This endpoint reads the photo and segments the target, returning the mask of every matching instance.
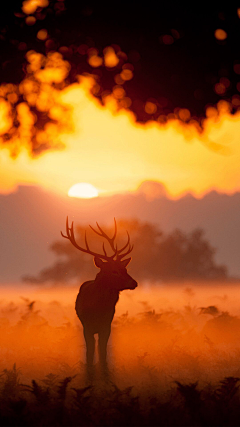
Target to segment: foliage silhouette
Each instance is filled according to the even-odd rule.
[[[185,233],[178,229],[168,234],[165,233],[155,225],[147,222],[141,222],[137,220],[123,220],[118,222],[122,230],[128,229],[131,234],[131,238],[134,245],[134,257],[130,268],[131,274],[135,275],[140,280],[160,281],[189,280],[225,280],[229,278],[227,268],[222,265],[217,265],[214,259],[216,251],[204,237],[204,231],[201,229],[196,229],[189,233]],[[37,277],[25,276],[23,280],[30,283],[39,283],[52,282],[61,283],[73,280],[77,278],[85,279],[89,279],[96,271],[91,260],[88,255],[76,251],[74,247],[68,242],[62,241],[55,241],[50,248],[57,257],[56,263],[51,267],[46,268],[41,271]],[[80,242],[84,242],[85,227],[81,225],[76,227],[77,235],[76,241]],[[88,237],[91,245],[96,248],[96,239],[89,233]],[[120,229],[119,238],[120,245],[124,240],[125,236]],[[106,228],[107,232],[111,230]]]
[[[53,426],[168,426],[239,426],[240,420],[239,355],[238,338],[240,334],[240,319],[223,311],[221,306],[206,305],[207,310],[199,315],[199,306],[175,311],[163,309],[159,312],[156,306],[150,310],[147,304],[141,304],[141,312],[133,317],[125,313],[114,321],[114,339],[112,345],[120,354],[117,359],[112,359],[112,381],[106,383],[99,377],[95,378],[90,386],[85,384],[84,363],[75,363],[81,356],[75,354],[73,361],[69,363],[70,350],[65,351],[66,344],[71,349],[71,336],[76,340],[79,325],[72,325],[72,336],[66,328],[66,340],[63,347],[58,347],[62,332],[59,322],[53,327],[44,318],[44,332],[40,345],[47,348],[47,356],[43,348],[38,348],[41,329],[42,319],[38,312],[41,306],[37,298],[35,306],[31,304],[32,299],[24,299],[19,310],[20,323],[17,318],[14,324],[0,323],[3,355],[7,354],[5,369],[0,372],[0,426]],[[213,339],[213,350],[204,345],[204,331]],[[54,363],[50,368],[50,348],[56,348]],[[18,364],[10,362],[10,357],[15,357],[17,351],[18,357]],[[13,347],[5,340],[5,336],[12,337]],[[27,345],[23,340],[25,335],[30,335],[30,339]],[[194,334],[194,321],[198,324],[198,333]],[[17,347],[17,339],[24,348]],[[219,336],[213,333],[218,327]],[[28,368],[35,363],[37,368]],[[155,290],[159,296],[161,291]],[[50,310],[53,304],[49,303]],[[21,351],[24,352],[21,360]],[[204,306],[203,300],[200,306]]]
[[[12,383],[12,395],[4,396],[3,391],[6,383],[1,382],[0,395],[0,419],[1,425],[8,426],[69,426],[174,426],[235,426],[240,424],[240,413],[239,406],[240,400],[238,382],[240,378],[230,377],[225,377],[215,385],[209,385],[200,388],[198,382],[185,384],[175,380],[175,386],[166,394],[160,386],[156,394],[146,394],[143,389],[137,395],[132,386],[120,388],[114,383],[105,386],[98,384],[81,388],[67,387],[71,381],[76,382],[76,378],[65,377],[51,387],[39,385],[36,380],[32,380],[32,385],[16,389]],[[16,371],[16,365],[12,371],[13,376]]]

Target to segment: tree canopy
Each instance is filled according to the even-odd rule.
[[[120,246],[126,241],[126,229],[129,233],[134,247],[132,254],[132,261],[129,267],[130,273],[138,280],[142,281],[146,280],[151,282],[185,280],[223,280],[228,278],[228,272],[226,266],[216,264],[215,259],[216,250],[211,245],[205,237],[203,229],[196,229],[189,233],[177,229],[167,234],[151,223],[134,220],[123,220],[118,222],[118,230],[117,240]],[[68,241],[63,239],[53,243],[50,248],[55,254],[57,258],[55,264],[40,271],[37,277],[25,276],[22,280],[33,283],[42,283],[50,281],[59,283],[79,279],[83,280],[90,279],[96,274],[97,270],[93,263],[92,256],[84,253],[78,250]],[[91,248],[95,251],[102,253],[102,239],[94,234],[89,228],[88,235],[88,241]],[[80,225],[76,227],[75,233],[76,239],[80,246],[85,247],[84,238],[86,227]],[[103,227],[108,235],[112,235],[113,231],[111,227]],[[110,248],[105,247],[110,252]]]

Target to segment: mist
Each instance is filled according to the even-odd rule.
[[[104,426],[123,425],[152,426],[159,425],[238,425],[239,415],[239,366],[240,310],[238,302],[239,283],[232,284],[220,283],[213,284],[191,282],[153,285],[143,281],[136,290],[121,292],[112,326],[112,331],[108,345],[109,378],[102,377],[96,364],[96,374],[91,384],[86,375],[85,348],[82,327],[75,313],[74,306],[79,284],[68,286],[32,286],[12,284],[1,288],[0,315],[1,345],[0,378],[0,393],[2,397],[1,420],[9,425],[100,425]]]
[[[186,283],[153,286],[149,283],[142,283],[136,291],[125,291],[121,293],[112,327],[112,333],[109,343],[109,361],[114,379],[121,386],[133,386],[138,389],[143,381],[152,387],[152,381],[163,383],[166,389],[170,388],[173,381],[188,381],[215,382],[225,376],[237,376],[239,371],[238,367],[240,327],[240,308],[238,302],[239,284],[218,284],[214,285]],[[82,327],[75,313],[74,305],[79,286],[30,288],[26,286],[19,285],[1,288],[0,317],[1,339],[1,369],[10,369],[15,362],[26,382],[30,382],[31,378],[41,378],[50,373],[62,376],[76,374],[79,382],[83,381],[83,367],[85,363],[85,344],[82,332]],[[151,373],[154,372],[154,381]]]

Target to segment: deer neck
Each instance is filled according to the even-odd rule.
[[[100,274],[102,273],[98,273],[96,277],[94,282],[96,286],[102,294],[108,295],[117,298],[119,297],[119,291],[112,287],[110,281],[104,276]]]

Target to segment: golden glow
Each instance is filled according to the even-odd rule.
[[[160,286],[141,285],[134,291],[125,291],[121,293],[114,318],[111,339],[112,345],[108,351],[111,355],[114,365],[118,367],[115,372],[117,383],[122,389],[126,388],[126,377],[130,378],[129,383],[135,387],[137,393],[142,392],[148,393],[152,387],[166,387],[166,392],[173,388],[173,378],[187,383],[196,381],[202,378],[214,383],[226,376],[235,376],[239,365],[239,349],[237,337],[239,337],[239,319],[233,316],[239,316],[239,283],[231,284],[184,284],[179,283],[168,285],[161,284]],[[79,288],[79,282],[74,286],[39,287],[16,285],[2,286],[0,306],[1,312],[1,346],[7,357],[1,357],[0,370],[12,367],[14,363],[21,368],[24,384],[35,378],[38,382],[48,374],[57,375],[61,378],[69,373],[77,372],[76,387],[79,388],[79,373],[83,376],[83,363],[79,364],[79,360],[85,363],[85,347],[81,324],[75,313],[74,304]],[[201,313],[201,307],[217,306],[220,316],[216,317]],[[31,310],[28,304],[32,301],[36,301]],[[146,374],[146,369],[151,370],[151,375]],[[161,360],[161,369],[156,369]],[[216,351],[213,345],[217,348],[217,364],[216,361]],[[163,381],[163,371],[166,376]]]
[[[240,112],[230,115],[230,104],[221,100],[216,107],[208,107],[202,130],[197,122],[191,119],[190,110],[180,109],[166,122],[165,116],[160,116],[157,122],[150,121],[145,124],[137,123],[133,113],[123,109],[131,106],[131,99],[127,97],[122,85],[115,85],[112,94],[107,93],[102,106],[91,93],[98,93],[100,87],[93,77],[80,77],[78,82],[64,88],[64,81],[70,70],[70,64],[63,59],[60,53],[52,52],[45,56],[30,50],[26,55],[28,61],[27,76],[19,86],[8,84],[0,86],[0,146],[0,192],[10,192],[19,184],[27,183],[40,185],[51,190],[66,194],[74,181],[91,182],[94,186],[103,188],[109,193],[135,190],[145,179],[164,182],[173,198],[189,190],[200,195],[213,188],[220,191],[233,192],[240,189],[239,171],[240,157],[239,135],[240,131]],[[49,151],[40,157],[33,160],[29,156],[33,135],[35,148],[46,146],[53,149],[65,146],[65,150]],[[32,106],[42,113],[46,112],[53,121],[45,124],[41,129],[35,127],[36,115],[30,110]],[[152,115],[155,110],[155,103],[149,100],[144,108]],[[240,105],[240,95],[233,95],[231,102],[235,107]],[[7,131],[10,137],[7,146],[1,136]],[[8,152],[9,145],[15,157],[20,151],[20,156],[13,160]],[[19,95],[23,96],[24,101],[14,108]],[[20,124],[16,129],[12,129],[14,116]],[[226,88],[228,83],[227,79],[218,82]],[[131,68],[123,68],[124,72]]]
[[[182,121],[186,121],[189,120],[191,115],[189,110],[187,109],[180,109],[178,113],[179,117]]]
[[[34,25],[36,22],[36,18],[33,16],[27,16],[25,20],[26,24],[30,26]]]
[[[96,55],[93,55],[89,57],[88,62],[91,66],[96,68],[97,67],[101,66],[103,62],[103,59],[100,57]]]
[[[104,49],[104,62],[106,67],[111,68],[115,67],[119,62],[119,59],[114,50],[112,47],[108,47]]]
[[[120,74],[116,74],[114,78],[115,82],[117,85],[121,85],[124,84],[125,80],[124,81]]]
[[[217,29],[214,34],[216,39],[221,40],[221,41],[226,39],[227,38],[227,34],[226,31],[225,31],[222,29]]]
[[[156,104],[155,104],[152,102],[148,102],[150,101],[146,102],[145,107],[145,112],[148,114],[153,114],[157,111],[157,107]]]
[[[123,81],[127,81],[132,79],[133,78],[133,74],[132,70],[128,69],[123,69],[120,75],[120,76]]]
[[[113,89],[113,94],[115,98],[120,99],[124,98],[125,94],[125,90],[120,86],[115,86]]]
[[[46,40],[48,36],[47,30],[43,29],[42,29],[40,30],[39,30],[37,34],[37,38],[40,40]]]
[[[214,88],[215,92],[219,95],[221,95],[225,93],[226,89],[223,83],[217,83]]]
[[[233,95],[232,100],[232,104],[237,107],[240,105],[240,96],[238,95]]]
[[[49,53],[47,57],[33,51],[29,51],[26,56],[28,61],[27,69],[28,73],[27,77],[22,81],[18,87],[12,84],[7,84],[0,86],[0,96],[2,97],[0,101],[0,145],[4,146],[4,140],[1,140],[1,136],[7,132],[10,139],[8,144],[11,149],[12,155],[17,155],[22,147],[31,150],[33,136],[35,140],[34,145],[36,150],[43,146],[60,147],[61,144],[59,138],[61,133],[71,130],[71,118],[70,109],[61,103],[59,96],[61,92],[60,88],[56,88],[55,84],[59,84],[63,82],[69,71],[69,64],[63,60],[61,54],[56,52]],[[36,130],[35,126],[36,118],[35,114],[31,112],[30,107],[34,107],[40,112],[47,112],[49,116],[54,122],[43,125],[40,129]],[[19,94],[23,96],[24,102],[22,102],[15,107]],[[14,116],[17,120],[19,126],[13,127],[13,120]]]
[[[43,8],[48,6],[49,5],[49,1],[47,0],[25,0],[27,1],[23,1],[22,9],[25,14],[31,14],[35,12],[38,7],[39,7]]]
[[[10,104],[7,102],[2,98],[0,100],[0,134],[2,134],[8,131],[12,125],[12,120],[10,114]]]
[[[68,192],[68,196],[71,197],[82,198],[86,198],[86,199],[98,197],[99,194],[97,189],[92,185],[88,183],[77,183],[70,188]]]

